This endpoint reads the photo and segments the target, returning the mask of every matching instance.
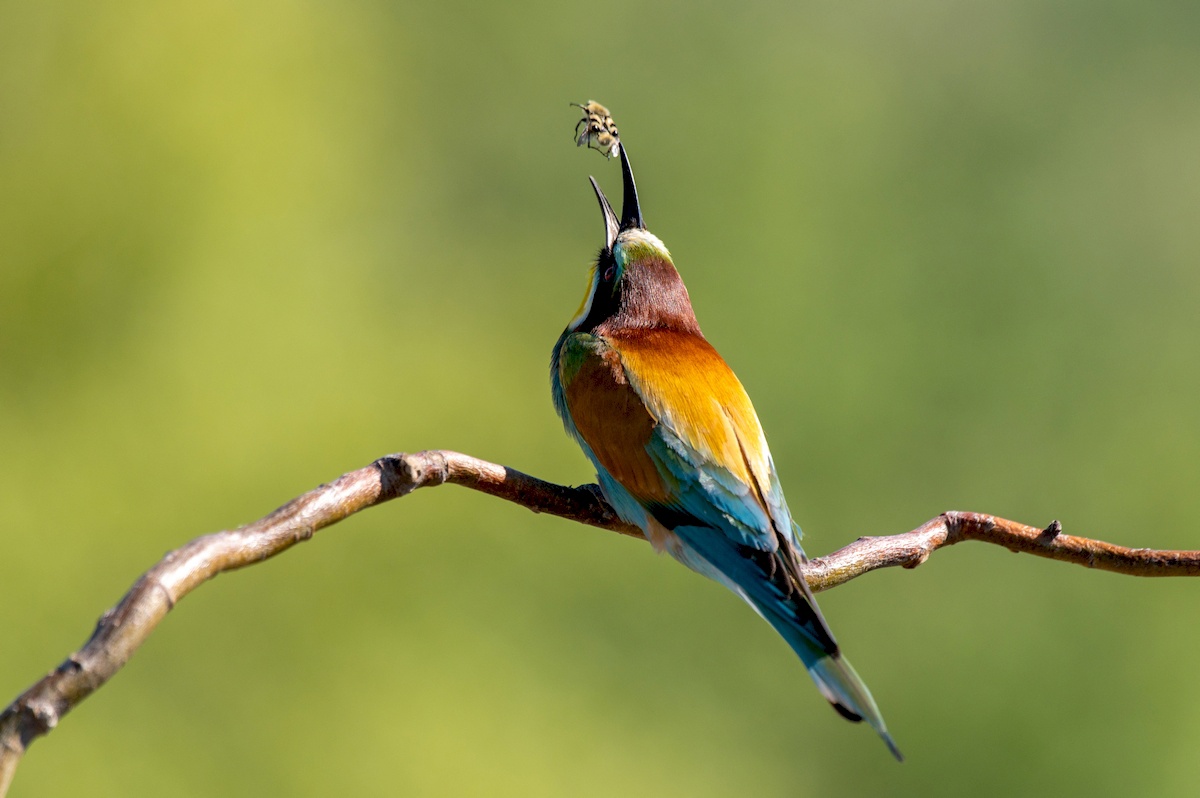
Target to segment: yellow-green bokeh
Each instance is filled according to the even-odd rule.
[[[1181,2],[543,4],[55,1],[0,5],[0,690],[13,696],[83,642],[95,618],[165,551],[195,536],[255,519],[290,497],[389,451],[452,447],[565,483],[592,477],[551,410],[546,369],[551,345],[575,309],[602,229],[586,174],[617,192],[617,166],[571,145],[576,102],[594,98],[611,107],[636,164],[647,222],[673,250],[705,329],[754,397],[810,554],[826,553],[859,535],[903,531],[948,508],[977,510],[1140,546],[1200,548],[1194,517],[1200,481],[1200,5]],[[636,543],[444,487],[368,512],[263,566],[218,579],[182,603],[122,673],[30,750],[12,796],[507,795],[1192,795],[1200,726],[1200,583],[1125,579],[972,544],[939,553],[917,572],[878,572],[823,596],[822,606],[910,759],[898,767],[874,737],[831,713],[782,642],[733,597]]]

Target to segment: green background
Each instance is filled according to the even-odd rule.
[[[602,228],[586,175],[619,194],[618,166],[572,146],[573,100],[607,103],[631,148],[648,224],[672,249],[705,329],[754,397],[810,555],[827,553],[862,535],[906,531],[945,509],[975,510],[1136,546],[1200,548],[1194,521],[1200,477],[1200,222],[1200,6],[1193,2],[823,2],[526,4],[319,2],[89,2],[0,3],[0,689],[7,700],[75,649],[141,571],[188,538],[253,520],[293,496],[390,451],[451,447],[565,483],[593,478],[551,410],[547,372],[550,347],[577,307]],[[822,596],[822,606],[910,760],[897,766],[872,734],[830,712],[784,644],[733,597],[638,543],[445,486],[358,516],[272,562],[219,579],[183,602],[115,679],[30,750],[12,796],[507,795],[1193,795],[1200,736],[1200,582],[1123,578],[971,544],[940,552],[918,571],[879,571]]]

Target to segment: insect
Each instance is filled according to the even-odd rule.
[[[607,108],[594,101],[589,101],[584,104],[570,104],[584,110],[584,116],[577,124],[575,129],[577,146],[588,146],[601,152],[610,157],[617,154],[620,143],[618,130]]]

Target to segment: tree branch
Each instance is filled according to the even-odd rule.
[[[22,756],[32,741],[54,729],[63,716],[110,679],[121,668],[178,601],[215,575],[261,562],[309,538],[317,531],[370,507],[409,494],[415,489],[452,483],[508,500],[538,513],[546,513],[641,539],[640,530],[620,520],[594,484],[574,488],[552,484],[503,466],[446,450],[390,455],[306,493],[249,526],[202,536],[171,552],[138,579],[121,601],[101,617],[85,645],[15,699],[0,715],[0,798],[4,796]],[[814,592],[829,589],[875,569],[894,566],[917,567],[936,549],[966,540],[977,540],[1040,556],[1134,576],[1200,576],[1200,552],[1134,549],[1063,534],[1057,520],[1045,530],[978,513],[946,512],[908,533],[885,537],[865,537],[828,556],[807,561],[804,575]]]

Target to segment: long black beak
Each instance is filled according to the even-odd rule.
[[[606,249],[611,249],[621,228],[620,224],[613,209],[594,178],[589,176],[590,181],[599,202],[604,219],[605,225]]]
[[[620,230],[623,231],[632,228],[645,229],[638,199],[637,190],[632,170],[626,152],[626,146],[622,142],[619,147],[622,167],[624,190],[622,216],[620,223]]]

